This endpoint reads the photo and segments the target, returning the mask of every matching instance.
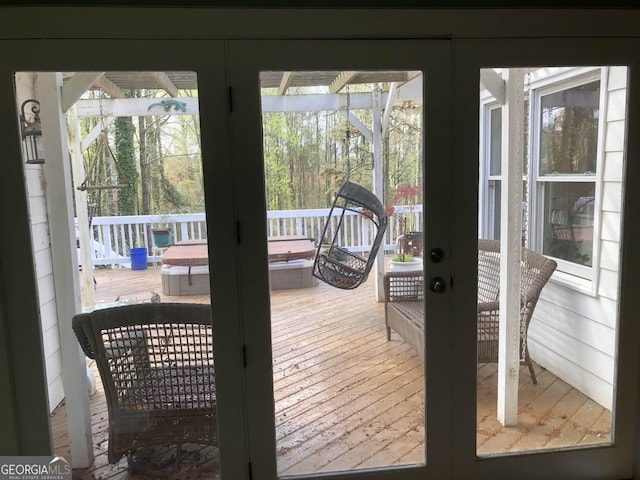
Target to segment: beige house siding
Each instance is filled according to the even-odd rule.
[[[611,67],[608,71],[602,175],[599,254],[596,258],[594,281],[597,287],[594,293],[575,288],[560,280],[561,275],[556,274],[544,289],[531,324],[529,334],[529,346],[532,358],[541,365],[611,410],[613,403],[617,318],[618,287],[619,283],[620,225],[622,206],[623,155],[625,135],[626,97],[626,67]]]

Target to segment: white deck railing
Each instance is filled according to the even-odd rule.
[[[171,232],[171,241],[207,239],[205,212],[189,214],[92,217],[93,250],[93,265],[117,265],[130,263],[129,252],[131,248],[148,247],[148,262],[160,260],[153,256],[151,230],[157,228],[166,228]],[[269,236],[299,235],[313,239],[316,245],[320,242],[325,222],[330,209],[310,209],[308,210],[280,210],[267,212],[267,232]],[[341,229],[340,245],[354,252],[365,252],[370,250],[374,233],[362,216],[349,211],[346,216],[346,228]],[[390,216],[384,243],[385,250],[393,250],[399,233],[399,214],[409,215],[413,217],[412,225],[422,225],[422,205],[412,206],[396,206],[394,215]],[[329,242],[333,237],[337,225],[334,221],[326,236]]]

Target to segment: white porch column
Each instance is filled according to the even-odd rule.
[[[372,134],[373,156],[373,193],[382,201],[384,201],[383,163],[382,160],[382,142],[383,138],[382,123],[382,104],[381,91],[375,88],[372,93]],[[383,282],[384,270],[384,242],[377,255],[375,267],[375,284],[376,298],[378,302],[384,301],[384,286]]]
[[[384,189],[382,155],[383,126],[382,111],[382,106],[383,96],[380,90],[374,90],[371,94],[372,124],[372,131],[363,125],[353,113],[340,110],[340,114],[347,118],[351,125],[355,126],[364,137],[371,142],[373,151],[373,193],[383,202]],[[378,252],[375,265],[375,283],[376,299],[380,302],[384,301],[384,287],[383,283],[384,269],[384,248]]]
[[[520,362],[520,288],[522,234],[522,194],[524,127],[524,69],[510,69],[506,75],[506,101],[502,108],[502,159],[501,168],[502,184],[500,234],[500,297],[498,384],[497,407],[498,420],[505,426],[517,425],[519,372]]]
[[[43,129],[43,140],[46,157],[44,171],[47,182],[47,201],[56,301],[56,309],[62,361],[62,375],[68,419],[68,425],[71,453],[74,468],[88,467],[93,459],[88,393],[85,357],[81,350],[71,327],[71,320],[74,314],[81,311],[73,209],[73,199],[66,122],[63,114],[61,97],[62,77],[60,73],[38,73],[38,98],[41,103],[41,117]]]
[[[78,234],[81,256],[82,272],[81,276],[82,282],[81,293],[82,291],[82,306],[91,306],[95,304],[93,267],[92,258],[93,239],[89,227],[87,193],[76,188],[81,185],[85,178],[85,172],[81,144],[81,132],[75,106],[71,106],[68,111],[69,127],[69,146],[72,169],[76,210]]]

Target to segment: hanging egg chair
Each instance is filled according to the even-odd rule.
[[[383,240],[387,224],[387,218],[384,207],[375,195],[363,187],[347,180],[342,185],[337,193],[323,230],[322,239],[328,239],[333,231],[333,235],[329,245],[320,242],[316,254],[314,265],[313,275],[319,279],[335,287],[343,289],[353,289],[365,282],[374,263],[377,252]],[[347,238],[359,224],[348,220],[353,215],[347,215],[347,211],[358,214],[357,222],[367,222],[359,232],[375,232],[374,238],[369,255],[365,257],[340,246],[340,238]]]

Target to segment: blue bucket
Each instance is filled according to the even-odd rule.
[[[147,269],[147,248],[130,248],[131,270],[142,270]]]

